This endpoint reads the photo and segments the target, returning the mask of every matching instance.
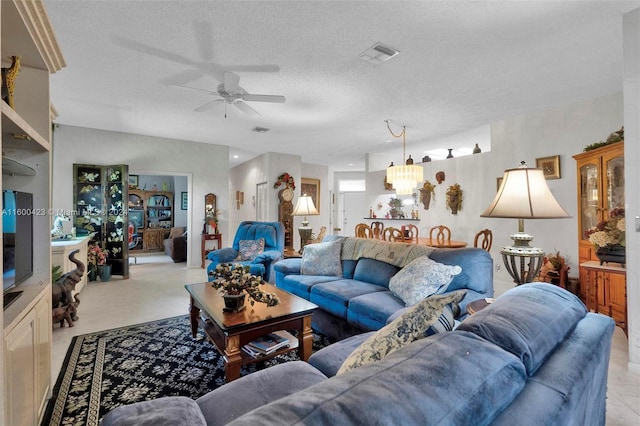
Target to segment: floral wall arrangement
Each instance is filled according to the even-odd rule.
[[[293,191],[296,188],[294,179],[290,174],[285,172],[279,176],[278,176],[277,180],[274,185],[274,189],[276,189],[280,187],[280,186],[284,184],[286,189],[287,188],[291,188]]]

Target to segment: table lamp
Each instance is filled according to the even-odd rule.
[[[524,233],[524,219],[564,218],[569,216],[556,200],[547,185],[542,169],[532,168],[527,168],[526,163],[522,162],[519,168],[506,170],[500,187],[495,198],[488,208],[482,213],[480,217],[509,218],[518,219],[518,232],[510,236],[513,241],[513,245],[504,247],[501,251],[505,267],[517,285],[532,281],[539,273],[545,253],[542,249],[528,246],[534,236]]]
[[[303,220],[301,226],[298,228],[301,241],[301,248],[299,253],[303,253],[304,247],[311,238],[312,234],[312,228],[308,226],[307,216],[312,215],[320,215],[316,208],[311,197],[305,194],[299,198],[292,214],[294,216],[303,216]]]

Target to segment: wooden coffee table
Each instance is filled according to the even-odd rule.
[[[196,337],[199,324],[225,359],[225,373],[227,382],[240,378],[241,366],[265,360],[290,351],[297,350],[301,360],[307,361],[311,355],[313,338],[311,326],[311,316],[317,305],[284,291],[270,284],[263,285],[263,290],[277,295],[281,302],[278,306],[269,307],[257,301],[252,307],[246,299],[247,308],[237,313],[223,312],[224,302],[221,293],[212,287],[209,282],[184,285],[190,296],[190,315],[192,336]],[[272,354],[257,358],[253,357],[242,350],[244,345],[261,336],[278,330],[297,331],[297,340],[291,343],[289,347],[277,351]]]

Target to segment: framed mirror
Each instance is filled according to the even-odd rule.
[[[216,209],[217,199],[216,195],[212,193],[209,193],[205,195],[205,218],[214,218]]]

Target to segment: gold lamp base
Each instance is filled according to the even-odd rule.
[[[302,254],[305,246],[306,246],[308,241],[311,240],[312,236],[312,228],[308,226],[308,222],[307,221],[303,221],[301,226],[298,229],[300,237],[301,245],[301,249],[300,247],[299,253]]]

